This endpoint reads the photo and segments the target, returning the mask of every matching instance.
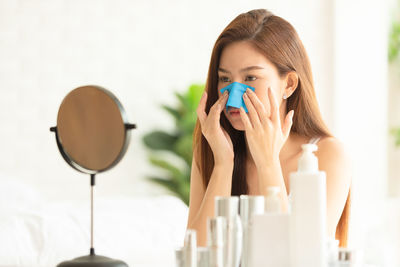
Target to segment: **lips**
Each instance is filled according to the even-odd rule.
[[[239,109],[234,108],[234,109],[229,110],[229,114],[234,115],[239,114],[240,113]]]

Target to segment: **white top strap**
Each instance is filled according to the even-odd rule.
[[[320,139],[320,137],[314,137],[310,139],[309,143],[312,144],[317,144],[317,143]]]

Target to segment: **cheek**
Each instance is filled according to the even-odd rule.
[[[266,87],[264,83],[264,85],[255,86],[255,91],[254,91],[258,99],[264,104],[268,103],[269,102],[268,95],[268,84]]]
[[[222,94],[220,90],[225,87],[229,85],[231,83],[226,83],[219,81],[218,82],[217,86],[218,96],[221,96]]]
[[[269,100],[267,95],[263,94],[262,95],[258,95],[259,100],[263,103],[265,108],[266,108],[267,112],[269,110],[270,106]]]
[[[222,94],[220,90],[224,87],[221,86],[219,84],[217,88],[218,96],[219,98]]]
[[[269,87],[267,87],[263,89],[257,89],[256,87],[255,91],[256,95],[261,102],[263,104],[268,115],[269,117],[270,111],[270,106],[269,99],[267,93],[267,88]]]

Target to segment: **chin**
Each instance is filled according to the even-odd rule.
[[[223,113],[233,128],[238,131],[243,131],[245,130],[244,125],[240,117],[241,116],[232,116],[227,113],[225,109]]]
[[[232,125],[235,130],[240,131],[244,131],[245,130],[243,126],[237,127],[236,127],[233,125]]]
[[[244,131],[245,129],[243,124],[241,120],[240,119],[238,120],[233,120],[229,118],[228,120],[234,129],[240,131]]]

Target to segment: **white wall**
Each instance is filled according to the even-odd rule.
[[[388,245],[377,239],[372,230],[377,225],[384,231],[383,224],[384,210],[387,193],[387,148],[388,132],[387,109],[388,86],[387,81],[388,9],[387,2],[371,0],[367,1],[356,0],[352,1],[339,0],[335,2],[335,32],[334,97],[334,123],[337,135],[346,145],[353,161],[352,210],[351,245],[357,248],[364,248],[366,262],[377,264],[383,264],[382,257],[385,253],[384,249]]]
[[[71,90],[84,84],[97,84],[112,90],[122,102],[131,121],[138,124],[138,129],[133,132],[131,145],[125,157],[116,168],[98,177],[98,194],[159,194],[159,189],[143,180],[144,176],[154,171],[147,162],[146,152],[140,140],[143,134],[157,127],[169,129],[173,127],[172,120],[158,107],[162,103],[175,104],[173,90],[183,91],[191,82],[205,82],[211,50],[217,37],[224,27],[238,14],[254,8],[267,8],[291,22],[297,29],[309,53],[312,63],[318,96],[325,117],[332,119],[330,95],[332,91],[332,56],[330,44],[333,37],[326,30],[331,15],[324,1],[311,0],[303,1],[197,1],[93,1],[64,1],[58,0],[14,1],[0,0],[0,120],[1,124],[0,139],[0,171],[6,176],[11,176],[36,186],[46,197],[57,199],[87,197],[89,179],[73,170],[64,163],[57,149],[53,134],[49,132],[49,126],[55,126],[58,108],[63,98]]]

